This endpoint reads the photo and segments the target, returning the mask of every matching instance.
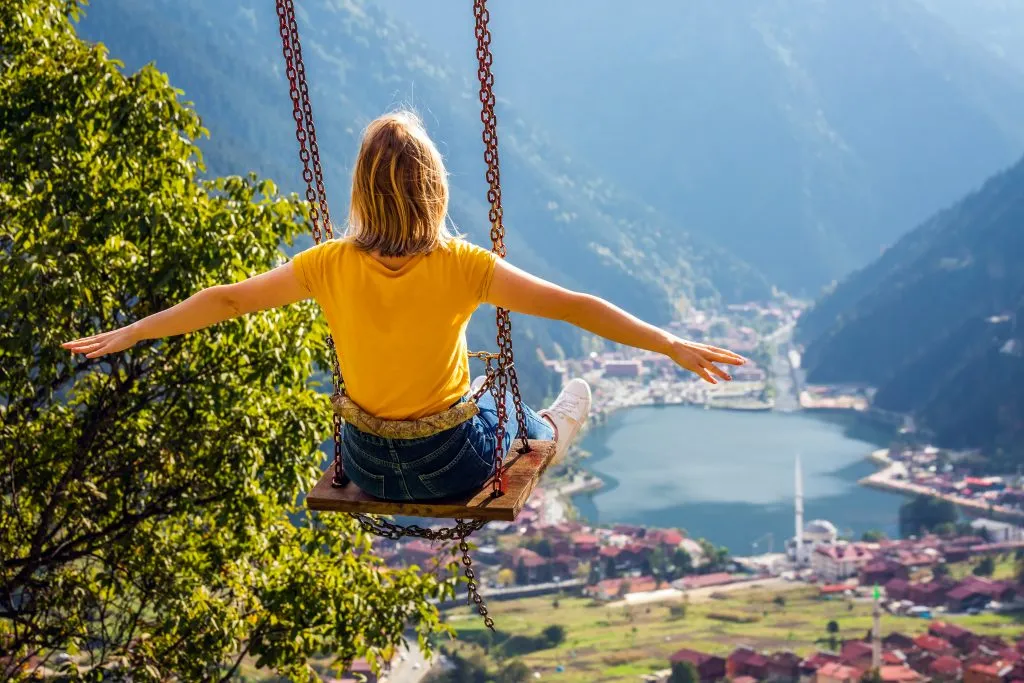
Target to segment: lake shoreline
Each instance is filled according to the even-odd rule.
[[[789,432],[815,424],[822,425],[810,429],[841,445],[840,452],[833,461],[826,453],[836,448],[825,443],[822,451],[812,444],[792,449],[793,459],[797,452],[817,462],[817,469],[804,474],[819,483],[809,502],[811,507],[826,508],[817,512],[818,516],[848,518],[850,524],[863,529],[879,526],[895,527],[899,499],[887,492],[880,498],[867,497],[869,503],[861,506],[870,512],[852,515],[841,509],[844,502],[849,509],[848,499],[862,497],[857,491],[873,491],[857,484],[864,476],[863,467],[869,454],[885,442],[886,437],[872,429],[871,423],[861,424],[850,411],[790,411],[781,412],[727,408],[701,409],[699,405],[655,403],[651,405],[619,406],[609,412],[615,417],[589,429],[581,446],[593,453],[577,464],[586,472],[587,485],[553,489],[575,512],[576,517],[600,524],[629,523],[657,526],[725,525],[733,537],[754,529],[769,529],[768,536],[782,537],[782,529],[791,529],[791,522],[781,522],[781,517],[791,515],[792,466],[788,449],[780,456],[777,446],[773,457],[777,466],[769,466],[779,498],[772,500],[759,499],[743,504],[732,498],[717,500],[708,496],[708,488],[742,484],[757,486],[763,477],[756,467],[765,468],[763,461],[748,471],[733,461],[750,457],[750,445],[735,450],[737,458],[723,458],[720,462],[730,464],[721,475],[712,471],[714,458],[696,456],[702,469],[699,477],[691,477],[689,461],[682,465],[666,459],[664,482],[668,487],[679,482],[702,493],[698,496],[682,492],[620,493],[619,509],[599,510],[595,498],[614,492],[625,483],[631,490],[638,484],[628,476],[633,464],[642,464],[650,479],[650,467],[661,468],[657,451],[678,448],[679,434],[700,434],[704,416],[749,414],[758,417],[760,424],[735,423],[733,418],[717,421],[750,440],[750,430],[768,430],[797,441],[803,437]],[[629,469],[621,473],[614,468],[602,472],[593,465],[616,455],[622,448],[608,443],[609,438],[630,441],[649,437],[649,423],[660,423],[663,433],[667,422],[672,436],[666,442],[672,446],[655,445],[647,449],[645,458],[638,452],[631,457]],[[673,418],[652,418],[664,411],[649,411],[648,417],[637,420],[626,416],[647,411],[630,411],[622,408],[661,408],[671,406],[692,408],[688,411],[672,411]],[[630,509],[621,505],[626,495],[649,504],[651,500],[665,499],[665,506]],[[641,436],[621,435],[623,419],[630,420]],[[698,534],[718,543],[717,534],[709,530]],[[792,427],[784,422],[794,418],[807,420]],[[703,446],[696,445],[683,451],[692,454]],[[850,447],[854,441],[864,444],[854,452]],[[679,420],[695,425],[689,428],[679,426]],[[675,519],[666,523],[654,518],[670,517]],[[779,477],[785,477],[785,486],[779,486]],[[892,508],[892,514],[880,516],[883,511]],[[713,453],[715,446],[703,445]],[[832,510],[834,500],[840,509]],[[648,462],[635,463],[638,457]],[[742,517],[756,515],[748,521]],[[742,546],[746,541],[732,543]]]

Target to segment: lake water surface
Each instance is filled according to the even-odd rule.
[[[768,551],[770,532],[777,553],[794,533],[794,459],[799,452],[803,474],[805,522],[818,517],[832,521],[842,533],[860,534],[867,529],[879,529],[892,536],[897,533],[899,496],[858,486],[857,480],[876,469],[865,457],[883,442],[883,434],[857,427],[849,419],[796,413],[742,412],[670,406],[635,408],[615,413],[605,425],[590,429],[581,446],[592,453],[585,466],[607,482],[604,490],[573,499],[583,518],[604,524],[633,523],[686,529],[691,537],[704,537],[738,555]]]

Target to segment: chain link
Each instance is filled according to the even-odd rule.
[[[294,7],[294,0],[277,0],[277,13],[298,145],[314,240],[318,243],[333,236],[316,133]],[[485,0],[474,0],[475,29],[480,87],[481,116],[487,171],[490,230],[493,251],[502,259],[506,256],[500,182],[496,113],[490,45],[489,16]],[[506,394],[511,387],[522,446],[521,452],[529,451],[524,411],[514,362],[509,311],[498,307],[496,315],[498,353],[471,353],[485,362],[487,379],[472,398],[479,399],[488,389],[494,393],[498,416],[495,471],[492,481],[492,495],[499,496],[504,494],[504,441],[508,420]],[[363,513],[352,513],[365,532],[394,540],[404,537],[415,537],[433,541],[458,539],[470,602],[475,603],[487,627],[493,629],[493,622],[478,591],[466,537],[486,524],[486,520],[456,521],[456,526],[433,529],[412,525],[404,526]],[[334,438],[334,486],[343,486],[349,482],[343,471],[341,419],[336,413],[333,418]],[[333,338],[329,336],[327,342],[332,364],[332,377],[335,394],[343,390],[343,381]]]
[[[489,217],[491,228],[492,251],[502,258],[506,256],[505,234],[500,179],[497,126],[496,99],[493,89],[494,77],[492,70],[493,58],[490,47],[489,14],[485,0],[474,0],[475,35],[477,42],[478,79],[480,84],[479,98],[481,104],[482,140],[484,144],[484,159],[487,165],[486,176],[488,184],[487,198],[490,204]],[[499,496],[504,494],[504,446],[508,415],[505,396],[511,387],[522,446],[521,452],[529,451],[525,418],[517,375],[515,370],[511,336],[511,323],[508,310],[498,307],[496,311],[498,357],[498,369],[487,377],[497,380],[489,383],[494,394],[497,412],[495,473],[492,482],[492,495]]]

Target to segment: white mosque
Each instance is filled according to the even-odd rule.
[[[836,545],[838,537],[838,531],[832,523],[826,520],[813,520],[804,525],[803,516],[803,494],[802,477],[799,454],[797,455],[795,466],[795,537],[786,542],[786,554],[790,561],[798,568],[810,567],[811,557],[817,547],[824,545]]]

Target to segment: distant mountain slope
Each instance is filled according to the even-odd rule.
[[[628,197],[568,158],[503,101],[499,106],[502,171],[510,258],[564,284],[594,291],[654,321],[667,321],[678,297],[714,303],[722,292],[730,301],[767,294],[766,279],[727,251],[690,238],[678,225]],[[131,67],[153,60],[193,100],[212,133],[206,156],[213,172],[240,172],[253,168],[280,180],[285,188],[298,189],[298,176],[293,127],[281,59],[276,15],[267,3],[192,0],[133,3],[123,0],[105,0],[90,7],[81,31],[84,37],[103,41]],[[456,75],[432,62],[426,50],[374,7],[347,0],[329,2],[300,5],[305,59],[315,105],[320,143],[336,223],[343,220],[347,197],[348,169],[356,151],[361,129],[372,117],[396,105],[412,104],[422,113],[432,134],[439,140],[452,176],[452,216],[474,240],[485,242],[488,231],[478,103],[475,91],[475,70]]]
[[[904,231],[978,185],[1024,152],[1024,77],[967,39],[915,0],[867,0],[827,2],[808,0],[647,0],[643,2],[518,0],[491,6],[498,85],[504,93],[612,180],[664,213],[685,217],[688,228],[728,243],[733,251],[791,292],[816,293],[821,286],[870,261]],[[473,54],[472,18],[469,3],[374,0],[450,56],[450,63],[467,69]]]
[[[1024,160],[988,181],[981,189],[912,231],[873,264],[849,277],[804,316],[797,333],[807,347],[804,360],[810,382],[863,382],[879,387],[875,402],[882,408],[915,414],[947,445],[1011,449],[1024,455],[1024,320]]]
[[[948,22],[959,32],[975,41],[990,52],[1015,67],[1024,71],[1024,4],[1018,0],[918,0],[926,7]]]

